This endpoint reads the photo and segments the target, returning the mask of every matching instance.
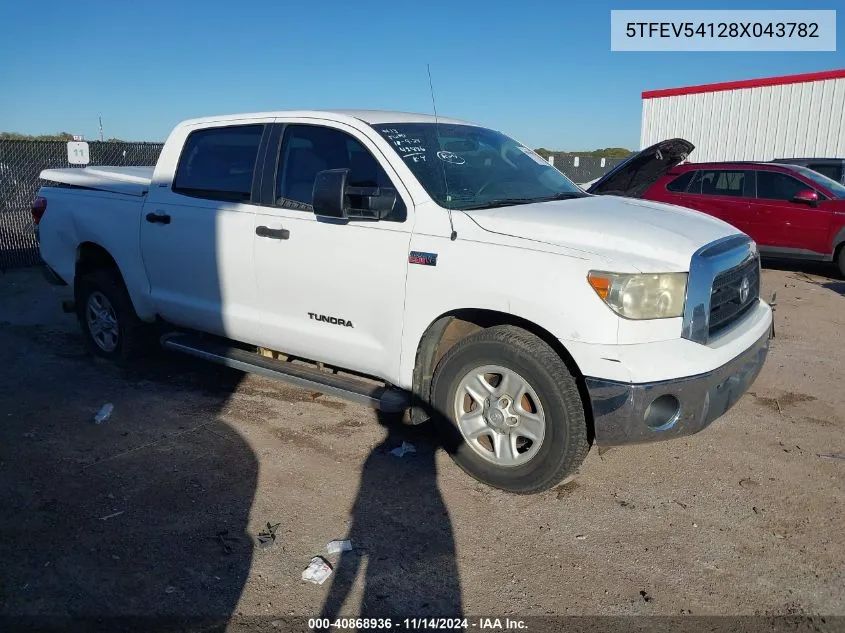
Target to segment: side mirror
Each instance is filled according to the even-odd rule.
[[[814,207],[818,206],[819,196],[817,192],[809,189],[799,191],[795,194],[792,200],[793,202],[807,204]]]
[[[315,178],[312,200],[313,212],[319,216],[340,219],[380,220],[389,216],[396,206],[398,195],[396,189],[384,187],[354,187],[346,185],[350,169],[333,169],[319,172]]]
[[[317,173],[314,184],[312,203],[315,215],[343,219],[348,218],[348,211],[345,198],[346,182],[350,169],[334,169],[321,171]]]

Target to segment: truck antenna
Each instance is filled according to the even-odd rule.
[[[452,215],[451,200],[448,190],[448,185],[445,168],[442,161],[440,161],[444,182],[444,186],[446,197],[446,203],[451,232],[450,237],[450,241],[455,241],[457,237],[457,233],[454,227]],[[439,131],[439,123],[437,113],[433,86],[430,69],[430,64],[427,64],[428,76],[435,121],[435,128],[439,148],[441,146]]]

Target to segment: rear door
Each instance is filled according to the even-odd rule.
[[[810,184],[790,175],[779,171],[758,170],[756,174],[756,199],[754,203],[760,229],[758,238],[753,236],[758,243],[774,253],[782,251],[786,254],[801,255],[812,257],[824,255],[830,251],[829,234],[831,219],[831,214],[824,201],[815,207],[792,200],[799,191],[811,190],[819,192],[820,201],[826,197]]]
[[[265,123],[198,128],[186,137],[172,183],[162,183],[152,188],[141,217],[140,240],[143,259],[150,284],[150,295],[161,317],[171,322],[242,341],[252,342],[258,331],[253,247],[255,207],[253,200],[256,162],[265,131]]]
[[[738,169],[702,169],[697,172],[684,192],[677,193],[678,204],[701,211],[725,221],[753,237],[754,229],[750,201],[753,191],[753,177],[749,171]]]
[[[279,142],[268,146],[263,193],[264,206],[255,214],[254,247],[263,344],[279,351],[381,377],[396,375],[399,366],[407,268],[413,216],[411,197],[374,144],[364,134],[342,123],[309,120],[288,120],[280,134]],[[311,206],[315,178],[319,170],[349,168],[348,185],[360,187],[394,187],[399,195],[393,213],[384,220],[344,220],[316,217]]]

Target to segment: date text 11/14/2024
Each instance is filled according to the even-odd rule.
[[[308,620],[308,628],[312,630],[389,630],[491,630],[507,632],[512,631],[524,631],[528,628],[524,620],[493,617],[468,619],[464,618],[430,618],[407,618],[395,620],[388,618],[340,618],[332,620],[325,618],[313,618]]]

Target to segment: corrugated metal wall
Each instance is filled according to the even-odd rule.
[[[845,157],[845,78],[816,81],[643,99],[641,149],[671,137],[682,137],[692,142],[696,147],[689,160],[693,162],[743,160],[766,161],[776,158],[805,157]]]

